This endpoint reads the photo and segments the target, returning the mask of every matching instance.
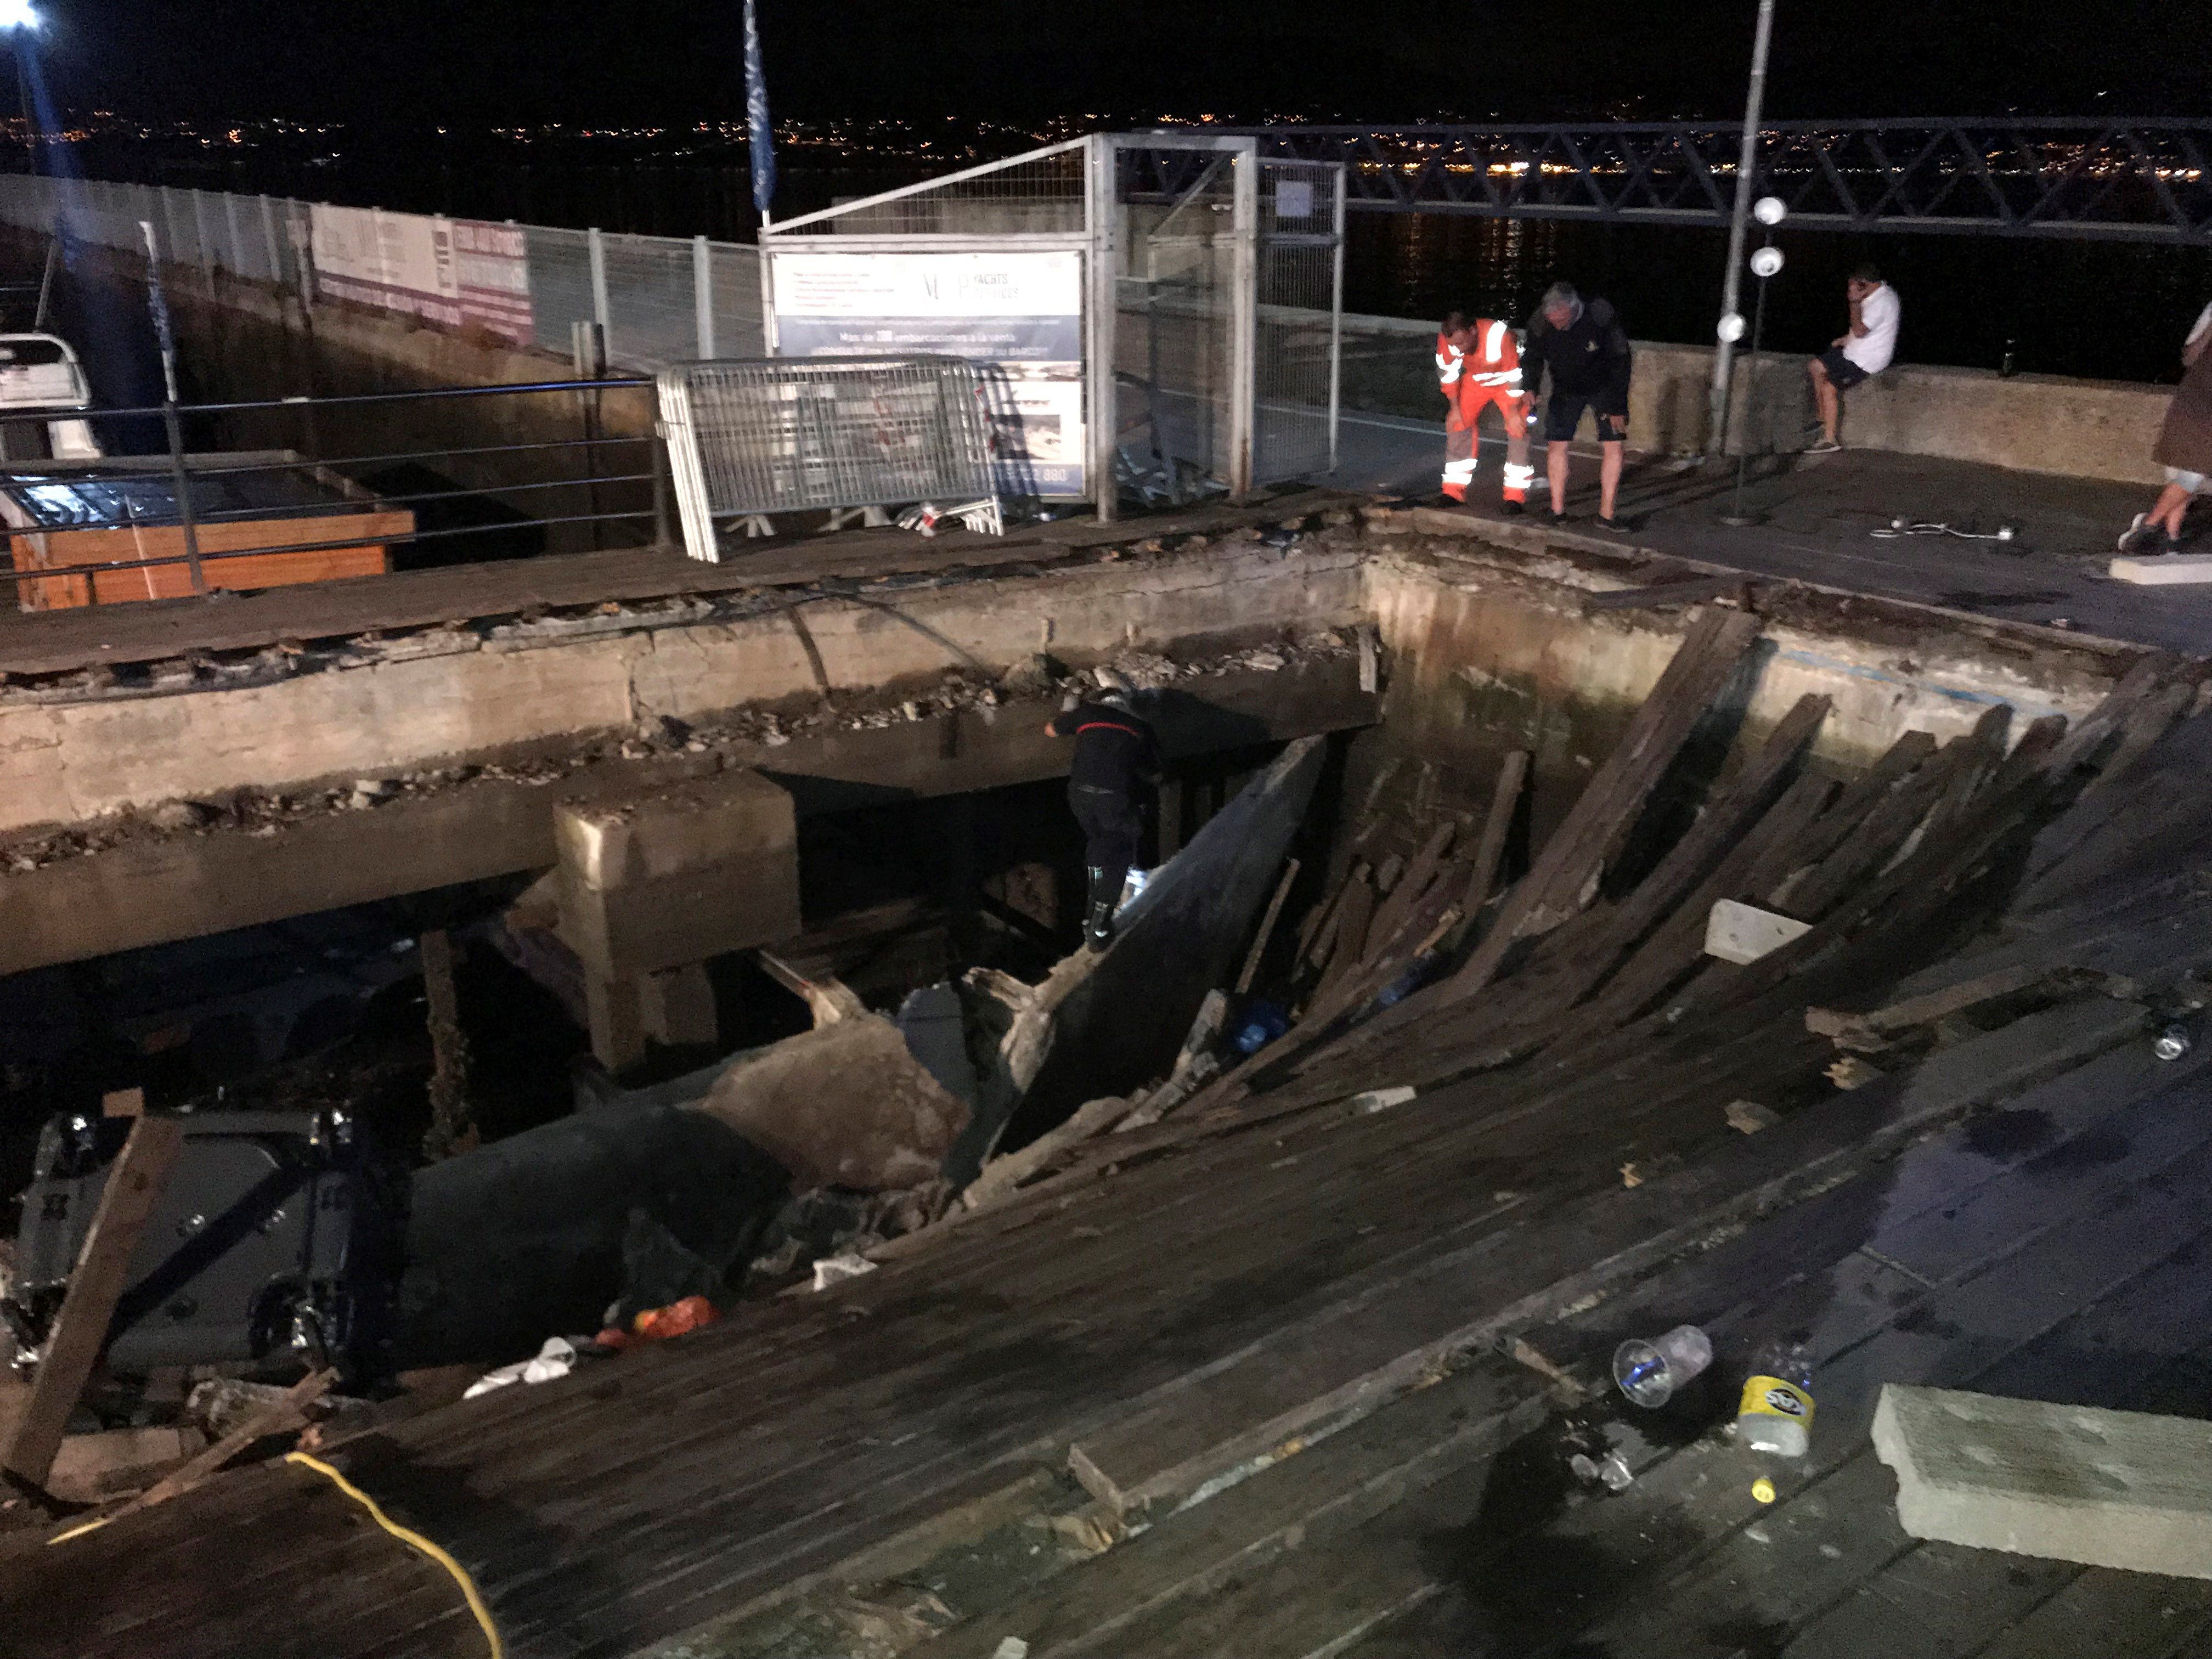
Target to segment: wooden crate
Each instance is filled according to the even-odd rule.
[[[198,526],[198,543],[209,588],[256,589],[390,572],[391,543],[412,535],[414,515],[405,509],[381,509],[217,522]],[[193,591],[181,526],[173,525],[11,532],[9,540],[13,566],[18,573],[107,562],[114,568],[87,574],[46,578],[17,583],[21,609],[33,611],[190,596]],[[258,548],[355,541],[362,545],[219,558],[207,556]],[[179,562],[149,564],[145,561],[171,558]]]

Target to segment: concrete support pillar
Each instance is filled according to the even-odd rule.
[[[561,936],[582,964],[593,1053],[611,1073],[641,1060],[649,1043],[683,1045],[715,1042],[714,997],[702,964],[715,955],[786,940],[800,932],[795,817],[790,795],[755,772],[736,772],[682,785],[640,801],[563,803],[556,810]]]

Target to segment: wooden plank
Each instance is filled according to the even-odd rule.
[[[149,1508],[172,1499],[212,1476],[262,1438],[303,1426],[308,1407],[329,1391],[337,1381],[338,1372],[327,1369],[309,1374],[288,1389],[281,1399],[270,1401],[240,1425],[161,1479],[131,1502],[126,1509]]]
[[[1496,891],[1505,847],[1531,768],[1531,752],[1514,750],[1503,758],[1480,841],[1469,867],[1466,888],[1458,905],[1463,917],[1473,919]]]
[[[2080,1659],[2093,1654],[2125,1655],[2156,1659],[2179,1652],[2185,1644],[2201,1644],[2212,1622],[2212,1583],[2098,1569],[2081,1573],[1977,1650],[1975,1659]]]
[[[1372,961],[1395,941],[1406,917],[1435,878],[1439,864],[1457,831],[1457,824],[1448,818],[1434,827],[1376,912],[1370,927],[1363,959]]]
[[[1486,1456],[1541,1420],[1550,1408],[1540,1384],[1503,1361],[1486,1358],[1311,1445],[1297,1447],[1202,1504],[1170,1516],[1104,1554],[1069,1570],[1008,1607],[994,1608],[908,1652],[908,1659],[993,1659],[1008,1637],[1026,1642],[1029,1659],[1048,1659],[1111,1643],[1134,1620],[1155,1618],[1289,1553],[1314,1549],[1459,1468]]]
[[[7,1471],[34,1486],[43,1484],[60,1443],[66,1423],[106,1345],[110,1321],[125,1288],[140,1237],[161,1200],[183,1139],[183,1123],[176,1118],[139,1115],[112,1164],[27,1399],[2,1461]]]
[[[1257,929],[1233,988],[1238,995],[1247,994],[1256,975],[1289,892],[1299,872],[1300,860],[1289,858]]]
[[[1346,1297],[1310,1318],[1279,1328],[1232,1364],[1172,1389],[1080,1446],[1077,1473],[1090,1491],[1125,1515],[1165,1507],[1249,1457],[1322,1419],[1401,1389],[1440,1358],[1537,1314],[1536,1303],[1563,1304],[1665,1257],[1669,1239],[1710,1230],[1756,1194],[1784,1192],[1815,1163],[1863,1157],[1893,1135],[2019,1087],[2141,1029],[2140,1008],[2083,1004],[1946,1050],[1914,1081],[1864,1115],[1832,1111],[1723,1148],[1703,1165],[1646,1183],[1631,1194],[1607,1194],[1520,1229],[1508,1246],[1484,1238],[1469,1250],[1445,1250],[1397,1279]],[[1508,1272],[1524,1288],[1564,1245],[1583,1270],[1516,1297],[1492,1275]],[[1867,1133],[1839,1146],[1826,1139],[1846,1122]]]
[[[1863,1013],[1850,1013],[1830,1009],[1808,1007],[1805,1016],[1808,1030],[1834,1039],[1850,1041],[1877,1040],[1959,1013],[1980,1005],[2040,985],[2061,970],[2057,966],[2038,963],[2014,963],[1936,990],[1903,999]]]
[[[1699,614],[1659,681],[1632,720],[1620,744],[1598,769],[1513,894],[1490,933],[1449,981],[1457,995],[1471,995],[1494,978],[1513,940],[1528,933],[1547,931],[1583,908],[1607,860],[1701,715],[1759,636],[1759,622],[1742,612],[1713,610]]]

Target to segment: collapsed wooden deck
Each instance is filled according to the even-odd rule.
[[[2149,1056],[2145,1027],[2212,947],[2197,874],[2212,839],[2191,799],[2206,721],[2155,745],[2189,696],[2150,664],[2071,732],[2039,722],[2008,750],[1996,720],[1942,750],[1907,739],[1869,776],[1844,787],[1799,769],[1816,708],[1792,719],[1632,889],[1600,895],[1621,836],[1755,629],[1721,611],[1701,619],[1626,741],[1453,973],[1364,1024],[1326,1000],[1258,1063],[1144,1129],[1076,1146],[1002,1200],[887,1247],[877,1273],[537,1389],[514,1389],[343,1443],[335,1455],[355,1480],[467,1564],[514,1654],[764,1654],[827,1604],[884,1606],[994,1529],[1057,1510],[1084,1544],[911,1617],[842,1625],[855,1651],[992,1655],[1009,1635],[1046,1654],[1407,1652],[1972,1652],[2014,1623],[2022,1655],[2091,1613],[2142,1635],[2105,1652],[2176,1652],[2212,1619],[2202,1589],[1913,1546],[1896,1534],[1863,1430],[1880,1381],[2077,1389],[2099,1404],[2139,1403],[2193,1378],[2212,1299],[2200,1268],[2212,1152],[2201,1054],[2171,1066]],[[15,1650],[27,1655],[460,1655],[484,1647],[453,1584],[309,1474],[265,1465],[55,1547],[19,1544],[0,1561]],[[1700,1432],[1727,1402],[1698,1401],[1644,1431],[1636,1484],[1615,1498],[1572,1489],[1550,1414],[1620,1338],[1689,1318],[1708,1324],[1732,1364],[1762,1334],[1808,1331],[1820,1364],[1814,1455],[1778,1474],[1781,1505],[1758,1510],[1750,1455]],[[1376,951],[1339,983],[1372,983],[1432,940],[1444,908],[1490,897],[1480,837],[1471,867],[1435,860]],[[1802,941],[1745,968],[1705,962],[1689,936],[1716,896],[1775,905],[1815,924]],[[1860,1060],[1887,1074],[1841,1093],[1823,1075],[1838,1052],[1808,1009],[1873,1010],[1902,994],[1948,1009],[1937,1021],[1848,1025]],[[1995,945],[1944,961],[2027,866]],[[1380,1112],[1348,1108],[1347,1095],[1397,1083],[1421,1092]],[[1728,1122],[1738,1098],[1789,1114],[1749,1137]],[[1916,1595],[1935,1612],[1908,1626],[1887,1608]],[[2101,785],[2029,844],[2085,780]]]

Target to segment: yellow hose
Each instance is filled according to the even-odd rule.
[[[286,1454],[285,1461],[313,1470],[326,1477],[342,1492],[362,1505],[383,1530],[441,1565],[455,1581],[487,1638],[492,1659],[504,1659],[503,1643],[488,1607],[471,1575],[453,1555],[429,1538],[392,1522],[374,1500],[333,1466],[307,1454],[295,1451]]]

